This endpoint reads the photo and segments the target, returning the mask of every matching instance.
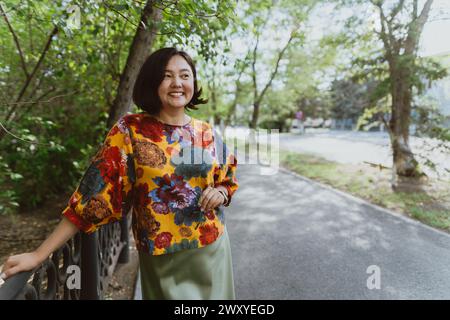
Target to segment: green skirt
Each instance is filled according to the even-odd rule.
[[[225,227],[223,235],[213,243],[204,247],[196,249],[189,249],[173,253],[155,256],[143,252],[139,252],[142,297],[145,300],[235,300],[233,273],[230,243],[226,227]]]

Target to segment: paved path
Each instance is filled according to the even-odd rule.
[[[261,176],[257,166],[241,165],[238,172],[238,178],[241,185],[226,213],[229,233],[231,239],[237,299],[450,299],[450,235],[435,230],[413,220],[395,215],[352,197],[282,171],[272,176]],[[370,274],[365,273],[371,264],[380,267],[381,289],[367,289],[367,280]]]

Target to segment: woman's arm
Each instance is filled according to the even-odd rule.
[[[5,279],[19,272],[31,270],[37,267],[55,251],[61,247],[80,230],[67,218],[64,215],[61,221],[47,239],[33,252],[10,256],[6,261],[3,267],[1,278]]]

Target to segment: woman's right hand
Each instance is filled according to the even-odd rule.
[[[62,246],[79,231],[76,225],[72,223],[69,219],[64,216],[61,221],[52,233],[35,251],[11,256],[7,259],[3,267],[1,278],[6,279],[19,272],[32,270],[37,267],[49,257],[51,253],[55,251]]]
[[[29,253],[25,253],[17,255],[10,256],[6,261],[3,266],[2,272],[0,278],[6,279],[20,272],[32,270],[38,266],[42,262],[37,253],[35,252],[31,252]]]

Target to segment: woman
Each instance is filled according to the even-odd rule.
[[[236,159],[227,149],[208,123],[193,118],[185,112],[207,101],[200,99],[201,91],[198,87],[194,63],[187,53],[173,48],[163,48],[153,53],[142,66],[134,87],[133,100],[144,112],[124,116],[112,127],[102,147],[98,152],[63,212],[62,220],[55,230],[36,251],[10,257],[3,267],[3,277],[7,278],[18,272],[33,269],[80,230],[87,233],[93,232],[103,225],[124,218],[132,205],[132,229],[139,255],[143,299],[235,299],[230,246],[221,205],[228,206],[232,197],[238,186],[236,178]]]

